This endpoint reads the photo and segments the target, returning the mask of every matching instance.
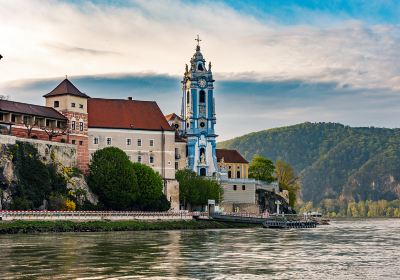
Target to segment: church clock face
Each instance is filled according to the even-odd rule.
[[[198,82],[198,83],[201,88],[205,88],[207,84],[207,82],[204,78],[200,78]]]

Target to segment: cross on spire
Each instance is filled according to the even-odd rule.
[[[199,35],[196,36],[198,37],[194,40],[197,41],[197,45],[199,46],[199,42],[202,41],[199,37]]]

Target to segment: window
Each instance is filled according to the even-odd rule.
[[[240,171],[237,171],[237,175],[236,173],[237,176],[235,177],[240,178],[240,174],[241,176]]]
[[[112,138],[108,137],[107,140],[107,145],[111,145],[112,143]]]
[[[12,114],[11,117],[11,122],[16,122],[16,115]]]
[[[0,120],[4,120],[4,115],[1,111],[0,114]]]
[[[131,141],[133,141],[129,138],[127,138],[126,141],[126,145],[129,146],[131,145]]]
[[[93,144],[97,145],[99,142],[99,138],[97,137],[96,136],[93,140]]]
[[[83,141],[79,141],[79,145],[83,145]]]
[[[237,189],[237,185],[233,185],[233,190],[236,191]]]
[[[82,121],[81,123],[80,121],[79,126],[80,131],[83,131],[84,127],[84,125]]]
[[[200,63],[198,65],[198,70],[200,71],[204,71],[203,65],[204,64]]]
[[[175,170],[178,170],[179,168],[179,163],[177,162],[175,162]]]
[[[171,165],[171,161],[168,161],[168,165]]]
[[[202,90],[200,92],[199,100],[200,98],[199,102],[201,103],[205,103],[205,98],[206,100],[205,96],[205,92],[206,91]]]
[[[154,156],[150,156],[149,159],[149,161],[152,165],[154,162]]]
[[[83,104],[79,104],[79,108],[82,109],[84,108]]]
[[[76,107],[76,104],[75,103],[71,103],[71,107],[74,107],[72,108]]]
[[[154,145],[154,141],[152,138],[149,143],[150,147],[153,147]]]
[[[231,178],[232,176],[232,175],[231,171],[228,171],[228,178]]]
[[[139,154],[138,159],[138,163],[141,163],[142,162],[142,158]]]
[[[76,140],[72,140],[71,142],[72,144],[76,144]]]
[[[141,147],[142,145],[142,141],[143,140],[139,139],[137,141],[137,146]]]
[[[191,103],[190,102],[190,93],[191,92],[187,91],[187,104]]]
[[[205,127],[205,123],[203,122],[201,122],[200,125],[201,128],[204,128]]]
[[[242,185],[242,190],[246,190],[246,189],[245,185]]]
[[[60,107],[59,106],[59,101],[54,101],[54,108]]]
[[[77,122],[73,121],[71,123],[71,129],[74,130],[76,129],[76,123]]]

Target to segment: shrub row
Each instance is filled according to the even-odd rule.
[[[131,231],[154,230],[180,230],[203,229],[243,228],[248,227],[253,227],[258,225],[252,225],[240,223],[228,223],[213,221],[142,221],[109,221],[105,220],[103,221],[73,222],[74,221],[22,221],[4,222],[0,223],[0,234],[32,233],[51,232],[96,232],[119,231]]]

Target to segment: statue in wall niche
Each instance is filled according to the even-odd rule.
[[[205,164],[205,156],[203,152],[200,157],[200,162],[203,164]]]
[[[185,67],[185,73],[188,73],[189,72],[188,68],[188,64],[186,64]]]

